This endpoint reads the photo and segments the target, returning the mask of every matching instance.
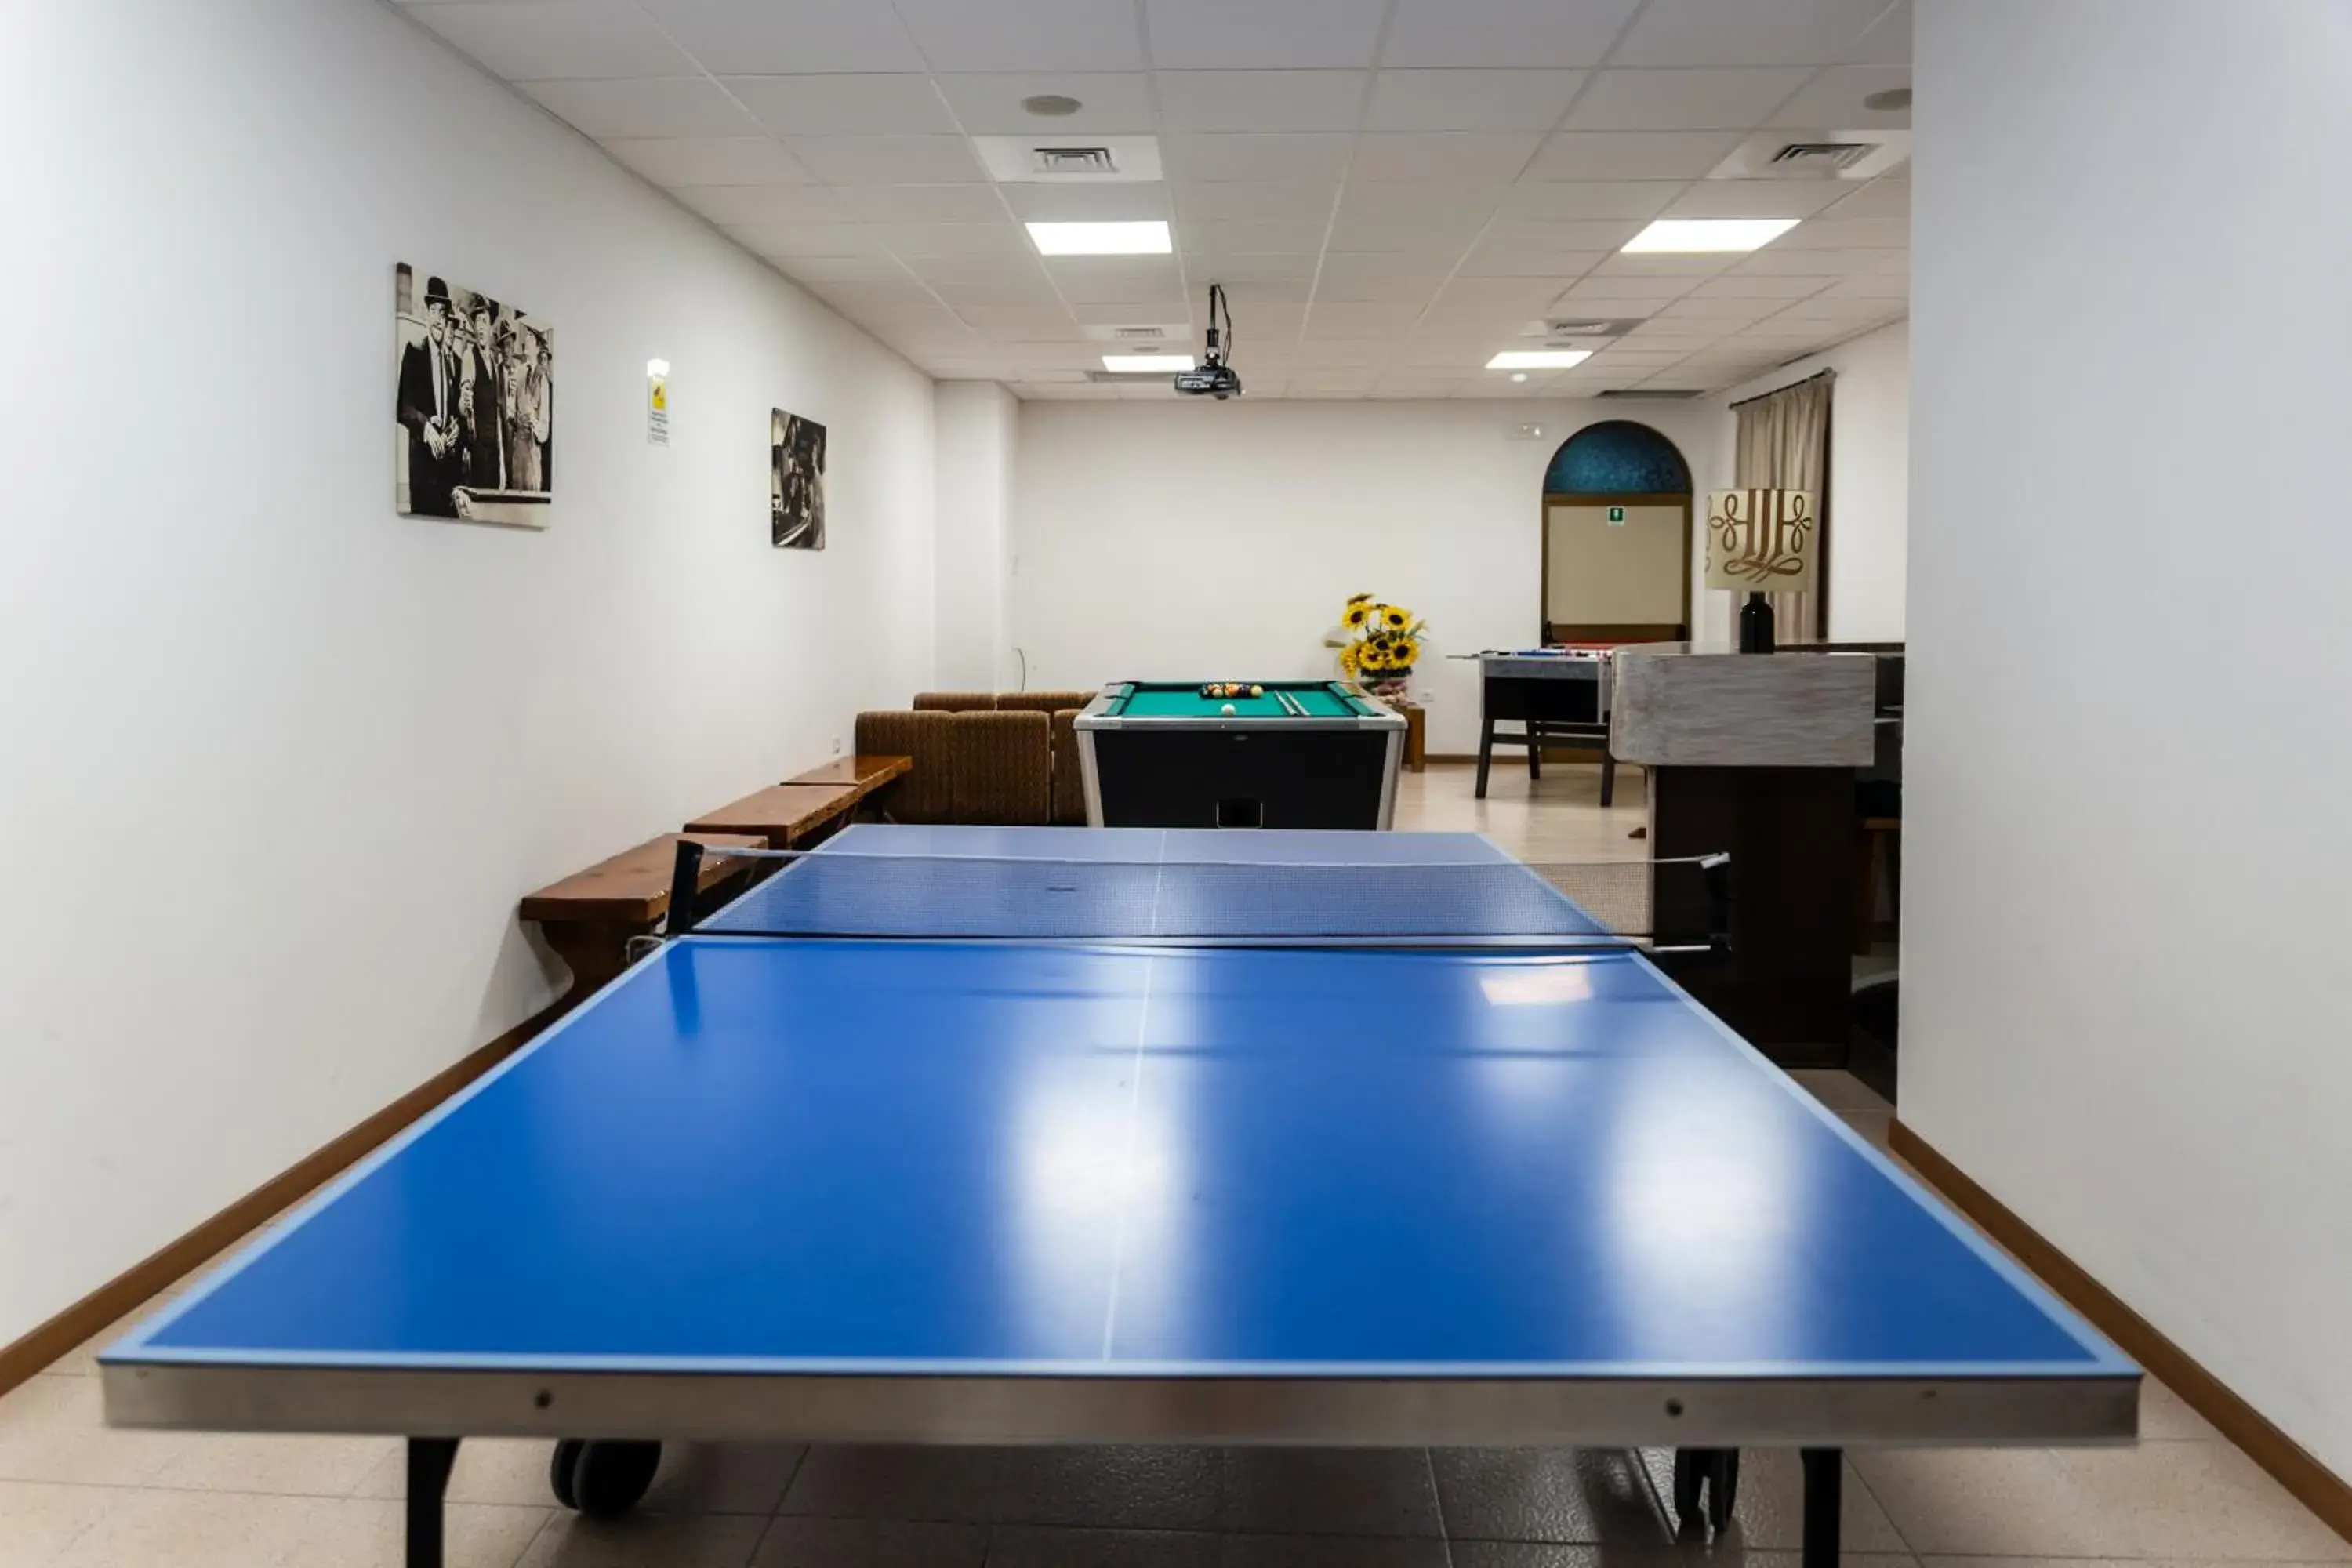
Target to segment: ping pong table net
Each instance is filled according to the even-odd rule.
[[[1618,862],[1429,861],[1335,864],[1298,858],[1131,859],[1090,856],[1064,858],[868,852],[851,849],[751,850],[679,841],[666,934],[859,939],[1140,942],[1198,944],[1515,946],[1556,950],[1728,951],[1730,860],[1724,855]]]

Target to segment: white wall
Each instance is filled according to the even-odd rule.
[[[1677,442],[1696,475],[1711,471],[1717,416],[1709,409],[1668,404],[1488,402],[1171,402],[1160,404],[1024,403],[1021,410],[1013,603],[1013,640],[1027,648],[1034,687],[1083,686],[1124,678],[1328,677],[1334,667],[1321,642],[1350,593],[1370,590],[1407,605],[1430,621],[1437,656],[1531,644],[1540,637],[1542,479],[1555,448],[1579,427],[1610,417],[1642,420]],[[1430,750],[1455,754],[1475,751],[1479,709],[1475,663],[1425,657],[1413,685],[1429,706]],[[1520,423],[1540,423],[1541,440],[1512,439]]]
[[[1900,641],[1905,639],[1909,496],[1910,324],[1896,322],[1781,368],[1731,391],[1717,402],[1724,410],[1713,488],[1730,488],[1736,481],[1736,421],[1727,405],[1799,382],[1826,368],[1836,372],[1832,403],[1828,559],[1830,641]]]
[[[2352,8],[2305,0],[1973,0],[1921,6],[1916,46],[1914,516],[1910,577],[1902,1113],[1923,1135],[2339,1474],[2352,1477],[2352,1363],[2343,1334],[2351,1289],[2352,1074],[2344,987],[2352,663],[2342,647],[2352,541],[2333,509],[2352,422],[2352,205],[2315,196],[2314,172],[2352,163]],[[2191,104],[2230,106],[2221,139]]]
[[[926,379],[406,22],[367,0],[79,0],[0,7],[0,141],[8,192],[0,295],[13,302],[0,403],[0,856],[11,889],[0,905],[0,1342],[5,1342],[540,1006],[558,986],[513,918],[518,894],[824,755],[859,706],[899,701],[931,677],[931,387]],[[400,518],[393,511],[393,266],[401,259],[518,302],[557,331],[557,507],[545,534]],[[772,404],[830,426],[830,547],[817,554],[768,547],[766,428]],[[645,444],[644,363],[674,362],[675,447]]]
[[[1008,637],[1011,519],[1019,402],[992,381],[939,383],[934,395],[937,430],[935,602],[938,685],[947,689],[990,690],[1012,689],[1019,680]]]

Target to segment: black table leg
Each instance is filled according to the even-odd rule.
[[[1530,720],[1524,726],[1528,752],[1528,770],[1531,780],[1540,779],[1542,728],[1538,721]]]
[[[1809,1448],[1801,1450],[1803,1482],[1801,1568],[1837,1568],[1840,1553],[1843,1456],[1839,1448]]]
[[[1491,755],[1495,739],[1495,720],[1491,717],[1484,717],[1482,721],[1482,731],[1475,781],[1475,797],[1482,799],[1486,796]]]
[[[1601,805],[1606,808],[1613,804],[1614,774],[1615,762],[1612,754],[1606,750],[1604,745],[1601,769]]]
[[[455,1438],[412,1437],[408,1440],[405,1531],[405,1568],[444,1568],[444,1497],[460,1440]]]

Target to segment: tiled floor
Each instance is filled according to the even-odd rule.
[[[545,1443],[470,1442],[461,1452],[449,1504],[451,1568],[1601,1568],[1608,1563],[1796,1565],[1798,1481],[1790,1457],[1759,1451],[1747,1460],[1737,1527],[1715,1544],[1676,1540],[1661,1502],[1664,1455],[1613,1452],[687,1448],[670,1453],[641,1514],[614,1527],[585,1524],[549,1504]],[[337,1568],[399,1563],[399,1447],[392,1440],[268,1438],[115,1432],[102,1428],[89,1347],[0,1400],[0,1568]],[[2164,1388],[2149,1385],[2137,1448],[2080,1451],[1891,1451],[1854,1454],[1845,1490],[1847,1562],[1867,1568],[2020,1568],[2067,1559],[2118,1563],[2352,1562],[2352,1552]],[[1602,813],[1591,769],[1555,769],[1531,801],[1524,773],[1498,771],[1487,803],[1471,801],[1467,769],[1439,767],[1408,781],[1399,826],[1476,827],[1531,859],[1639,858],[1640,776]],[[1844,1074],[1802,1074],[1809,1089],[1858,1126],[1882,1139],[1890,1108]]]

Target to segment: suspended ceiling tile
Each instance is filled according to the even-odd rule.
[[[518,83],[527,94],[589,136],[601,141],[628,138],[682,137],[729,137],[759,133],[760,124],[716,84],[702,77],[675,79],[556,80]]]
[[[1641,0],[1400,0],[1382,63],[1391,67],[1570,68],[1598,65]]]
[[[926,76],[916,74],[859,74],[724,77],[719,81],[768,131],[782,136],[930,133],[954,133],[958,125]]]
[[[890,6],[869,0],[634,0],[709,72],[715,75],[805,72],[877,72],[922,70],[925,63]]]

